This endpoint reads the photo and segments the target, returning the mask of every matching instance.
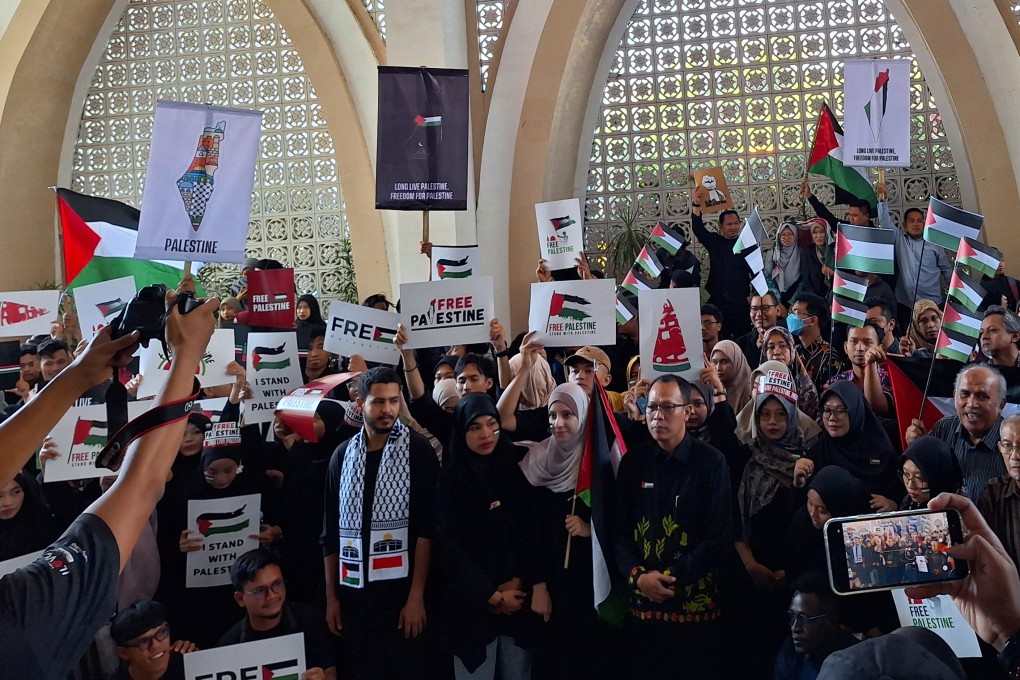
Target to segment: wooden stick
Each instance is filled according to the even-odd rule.
[[[422,241],[427,243],[430,242],[429,225],[429,210],[423,210],[423,220]]]
[[[186,259],[183,266],[182,278],[192,275],[192,261]]]
[[[572,535],[568,533],[565,557],[563,566],[564,570],[568,569],[570,560],[572,540]],[[577,496],[575,493],[572,500],[571,515],[575,515]]]

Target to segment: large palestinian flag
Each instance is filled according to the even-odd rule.
[[[183,267],[182,262],[152,261],[134,258],[140,211],[128,205],[114,200],[85,195],[63,188],[57,188],[57,199],[62,231],[64,262],[64,281],[68,288],[134,275],[137,289],[155,283],[161,283],[175,289],[181,280]],[[202,263],[193,263],[192,271],[196,272]],[[205,294],[200,288],[199,295]]]
[[[818,124],[808,163],[808,172],[823,175],[831,179],[835,186],[835,198],[837,204],[847,204],[854,198],[865,199],[873,205],[877,205],[877,197],[869,180],[860,170],[843,164],[843,130],[829,107],[823,103]]]

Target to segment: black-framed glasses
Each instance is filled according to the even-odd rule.
[[[905,470],[901,469],[900,472],[904,485],[910,485],[912,484],[922,488],[927,485],[926,479],[922,475],[909,473]]]
[[[777,308],[779,304],[770,304],[772,305],[751,306],[750,309],[751,313],[762,311],[766,311]]]
[[[120,646],[131,648],[136,648],[143,651],[147,651],[156,640],[161,641],[165,640],[170,634],[168,622],[163,622],[152,635],[146,636],[132,642],[129,642]]]
[[[677,404],[668,402],[666,403],[648,403],[646,406],[646,413],[651,414],[659,412],[663,413],[665,415],[672,415],[676,410],[687,406],[686,403]]]
[[[841,420],[847,416],[848,409],[844,407],[836,407],[834,408],[826,407],[821,408],[821,415],[822,419]]]
[[[795,613],[791,611],[787,611],[787,620],[789,627],[807,628],[812,623],[820,619],[827,617],[829,614],[823,614],[815,616],[809,616],[803,613]]]
[[[283,580],[278,579],[266,586],[259,586],[254,588],[250,591],[244,591],[245,594],[261,599],[265,598],[271,590],[275,595],[285,591],[286,586]]]

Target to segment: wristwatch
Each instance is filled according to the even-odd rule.
[[[1006,677],[1010,680],[1020,680],[1020,631],[1012,635],[1007,641],[1002,650],[997,655],[997,661],[1006,673]]]

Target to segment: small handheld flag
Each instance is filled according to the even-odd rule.
[[[650,241],[663,248],[671,255],[675,255],[685,244],[683,237],[679,232],[667,226],[660,222],[657,222],[650,234]]]
[[[851,299],[838,297],[834,295],[832,302],[831,313],[833,322],[839,322],[858,327],[863,327],[867,316],[867,308],[865,304]]]
[[[835,264],[837,269],[883,274],[894,274],[894,245],[897,234],[894,230],[839,224],[836,242]]]
[[[759,271],[751,282],[753,288],[758,296],[764,296],[769,290],[767,281],[765,278],[763,271]]]
[[[957,333],[971,338],[975,340],[980,336],[982,319],[975,313],[965,307],[955,304],[950,299],[947,303],[942,322],[942,326]]]
[[[747,264],[751,271],[757,274],[764,270],[764,264],[762,252],[760,246],[755,245],[744,257]]]
[[[963,362],[967,362],[974,345],[973,339],[944,327],[942,327],[936,345],[936,355],[945,357]]]
[[[631,293],[637,294],[642,290],[652,290],[657,289],[659,283],[658,279],[650,279],[645,276],[643,272],[632,267],[628,272],[620,286]]]
[[[867,280],[862,277],[858,277],[841,270],[837,270],[834,274],[833,279],[833,293],[839,296],[863,302],[867,295]]]
[[[637,311],[625,295],[618,292],[616,296],[616,303],[615,307],[617,323],[624,324],[636,315]]]
[[[642,269],[652,278],[656,278],[660,276],[663,268],[661,263],[652,251],[651,252],[647,246],[643,246],[634,264]]]
[[[746,218],[745,223],[733,247],[733,253],[738,254],[762,242],[766,237],[766,233],[764,225],[759,215],[757,206],[755,206],[750,216]]]
[[[977,239],[983,222],[983,215],[957,208],[931,196],[929,203],[923,238],[927,241],[954,252],[958,247],[961,238]]]
[[[976,312],[981,304],[986,292],[983,286],[975,280],[968,277],[960,273],[958,269],[954,269],[949,286],[949,296],[960,302],[972,312]]]
[[[960,240],[957,252],[956,264],[966,266],[988,277],[993,277],[1001,262],[1002,254],[997,248],[983,244],[975,239],[963,236]]]

